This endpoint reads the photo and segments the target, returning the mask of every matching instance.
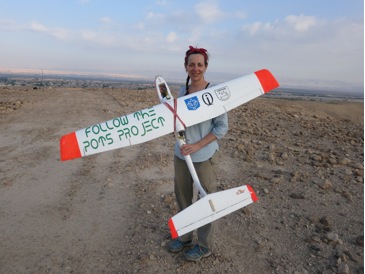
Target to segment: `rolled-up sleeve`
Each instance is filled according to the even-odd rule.
[[[227,113],[225,113],[213,119],[212,118],[213,124],[213,126],[212,133],[218,138],[216,139],[220,139],[227,133],[228,129],[228,117]]]

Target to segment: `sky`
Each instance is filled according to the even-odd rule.
[[[205,80],[217,83],[233,79],[263,68],[269,69],[275,76],[282,87],[292,87],[321,89],[362,90],[364,86],[364,0],[204,0],[200,1],[146,0],[125,1],[121,0],[0,0],[0,68],[11,70],[30,70],[50,72],[60,72],[100,74],[141,78],[153,81],[156,75],[161,75],[168,81],[185,81],[186,74],[183,64],[185,53],[190,45],[206,48],[211,56]]]

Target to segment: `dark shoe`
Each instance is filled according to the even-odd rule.
[[[202,259],[203,258],[210,256],[212,253],[209,249],[198,245],[197,243],[192,249],[184,253],[186,259],[192,261],[198,261]]]
[[[184,247],[190,246],[194,243],[191,241],[182,241],[178,239],[174,239],[176,240],[172,240],[168,245],[168,250],[171,252],[177,252],[181,251]]]

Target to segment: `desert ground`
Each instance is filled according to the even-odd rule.
[[[247,184],[252,186],[259,198],[257,202],[216,221],[218,227],[214,254],[197,263],[186,261],[182,253],[173,254],[166,251],[170,236],[167,220],[177,212],[173,189],[173,151],[174,137],[170,135],[146,143],[65,162],[60,161],[59,142],[61,136],[85,127],[158,104],[155,90],[43,88],[35,90],[25,87],[0,87],[0,273],[236,273],[254,274],[261,273],[288,273],[293,274],[326,273],[364,273],[364,106],[362,102],[325,102],[305,100],[278,99],[261,97],[229,112],[229,132],[220,141],[219,162],[216,167],[220,190]]]

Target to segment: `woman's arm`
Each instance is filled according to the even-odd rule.
[[[218,138],[212,133],[210,133],[207,135],[202,139],[198,142],[193,144],[186,144],[181,147],[181,153],[184,157],[185,156],[189,155],[199,150],[212,142]]]

